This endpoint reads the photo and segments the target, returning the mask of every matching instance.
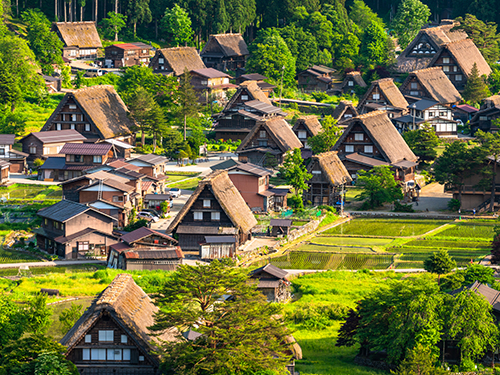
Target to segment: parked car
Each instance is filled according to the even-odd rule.
[[[159,221],[159,217],[149,212],[145,211],[142,211],[138,213],[137,216],[139,219],[144,219],[151,222],[151,221],[156,223],[157,222]]]
[[[160,217],[160,213],[156,210],[151,208],[147,209],[144,209],[140,212],[148,212],[152,214],[154,216]]]
[[[96,77],[101,76],[103,75],[103,71],[100,69],[88,69],[84,75],[84,77]]]
[[[181,190],[178,188],[172,188],[169,190],[169,194],[174,198],[177,198],[181,196]]]

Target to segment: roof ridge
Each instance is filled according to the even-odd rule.
[[[124,292],[127,286],[133,279],[131,275],[127,274],[118,274],[115,278],[103,292],[103,293],[100,297],[96,303],[96,305],[113,305],[117,301],[119,296]]]
[[[389,77],[385,77],[387,78],[383,78],[376,80],[372,81],[372,84],[376,82],[385,82],[390,81],[394,82],[393,78]]]
[[[377,116],[384,114],[386,114],[386,111],[376,110],[375,111],[369,112],[358,116],[353,118],[354,119],[364,119]]]
[[[361,72],[357,71],[352,71],[345,74],[348,75],[357,75],[357,74],[361,75]]]
[[[436,67],[429,67],[417,70],[415,70],[412,72],[409,73],[411,74],[421,72],[436,70],[442,70],[442,68],[438,66],[434,66]]]

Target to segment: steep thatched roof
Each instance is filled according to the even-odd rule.
[[[118,274],[111,283],[93,302],[68,333],[63,338],[60,343],[68,347],[68,351],[78,344],[84,337],[85,335],[104,314],[108,315],[129,334],[136,344],[148,351],[154,348],[151,333],[148,328],[154,324],[154,315],[158,310],[150,298],[134,281],[131,275],[127,274]],[[159,339],[167,341],[174,341],[178,339],[177,331],[172,329],[161,335]]]
[[[98,85],[96,86],[82,88],[72,92],[68,92],[55,110],[42,129],[46,131],[55,120],[55,116],[62,110],[68,99],[73,98],[80,105],[86,116],[96,127],[104,139],[127,135],[132,135],[130,128],[134,125],[131,119],[127,115],[128,110],[125,104],[112,85]]]
[[[260,88],[258,85],[257,81],[245,81],[240,84],[240,88],[241,87],[247,90],[247,91],[251,96],[254,100],[258,100],[265,103],[270,104],[272,104],[268,98]]]
[[[296,148],[303,148],[302,144],[284,118],[280,117],[276,118],[273,118],[258,122],[241,143],[236,152],[245,150],[250,142],[261,128],[265,129],[269,133],[283,153]]]
[[[316,135],[322,130],[322,126],[317,117],[318,116],[310,115],[308,116],[304,116],[297,119],[293,127],[294,131],[298,129],[300,125],[303,125],[308,129],[312,136]]]
[[[372,139],[386,161],[391,164],[397,163],[405,160],[407,161],[414,162],[418,159],[408,146],[401,135],[388,117],[386,111],[375,111],[361,115],[350,120],[348,126],[333,148],[333,150],[337,150],[349,134],[354,126],[359,124],[364,128],[366,132]]]
[[[377,86],[381,93],[386,99],[388,102],[388,104],[398,108],[407,108],[408,103],[398,88],[394,83],[392,78],[384,78],[372,82],[370,87],[365,94],[358,104],[358,108],[362,108],[372,93],[373,89]]]
[[[419,70],[411,72],[403,84],[402,89],[404,92],[405,87],[409,84],[413,77],[416,77],[419,82],[425,90],[428,97],[442,104],[449,104],[458,102],[462,100],[462,98],[460,94],[440,67],[433,67]]]
[[[216,170],[200,181],[197,188],[169,226],[166,232],[171,233],[175,230],[203,190],[206,188],[211,191],[234,226],[240,228],[244,233],[248,233],[257,223],[257,222],[250,209],[230,179],[226,170]]]
[[[101,48],[102,44],[96,28],[95,22],[91,21],[87,21],[85,22],[59,22],[53,23],[52,30],[57,32],[64,43],[66,47],[93,48]]]
[[[345,78],[342,84],[342,88],[346,88],[344,87],[347,86],[349,80],[351,79],[355,81],[355,83],[361,87],[366,87],[367,85],[363,79],[360,72],[358,71],[352,71],[347,73]]]
[[[238,56],[244,56],[249,55],[249,53],[246,42],[244,40],[241,34],[237,33],[232,34],[220,34],[210,35],[209,40],[203,49],[201,53],[202,56],[210,52],[207,51],[213,51],[214,47],[218,46],[223,54],[227,57]]]
[[[195,47],[175,47],[173,48],[167,48],[157,51],[157,54],[162,54],[165,60],[170,66],[175,76],[179,76],[183,74],[185,69],[189,71],[200,69],[206,69],[205,65],[201,59]]]
[[[345,121],[346,120],[342,118],[345,113],[347,109],[351,109],[353,113],[353,117],[358,116],[359,114],[356,108],[351,101],[343,100],[342,99],[336,107],[332,115],[332,117],[338,121],[339,122]]]
[[[317,161],[324,175],[329,181],[331,185],[336,186],[352,181],[351,177],[344,165],[339,158],[337,151],[329,151],[317,155],[313,155],[312,159]],[[311,166],[315,163],[310,163]]]
[[[481,110],[484,109],[493,107],[498,106],[500,106],[500,95],[494,95],[483,99],[483,103],[481,106]]]
[[[489,76],[491,69],[490,67],[479,50],[471,39],[465,39],[445,44],[442,48],[441,52],[436,55],[430,64],[432,66],[437,61],[444,50],[448,50],[455,60],[464,74],[469,77],[474,64],[476,62],[480,77],[483,75]]]

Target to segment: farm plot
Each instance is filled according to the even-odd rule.
[[[436,235],[436,237],[445,237],[460,238],[475,239],[492,240],[494,235],[494,228],[495,224],[493,222],[489,223],[485,222],[464,222],[454,224],[449,228],[443,231]]]
[[[324,232],[324,234],[347,235],[373,236],[390,237],[404,237],[422,235],[447,223],[449,221],[429,220],[419,220],[383,219],[368,218],[364,219],[355,219],[343,224],[339,225]]]
[[[371,253],[374,251],[368,247],[346,246],[338,246],[319,244],[310,242],[312,243],[307,243],[299,246],[293,249],[293,251],[306,251],[323,252],[350,253],[348,252],[354,253],[358,253],[362,252],[367,253]]]

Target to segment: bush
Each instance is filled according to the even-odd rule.
[[[319,209],[323,211],[330,212],[334,214],[336,214],[336,209],[334,207],[326,205],[321,205],[317,207],[319,208],[317,209]]]
[[[314,306],[308,305],[302,306],[287,314],[287,319],[291,321],[295,324],[299,324],[308,329],[324,329],[329,326],[333,325],[335,321],[341,320],[345,318],[350,310],[348,306],[336,303],[322,306]]]
[[[293,102],[288,106],[292,109],[296,110],[300,109],[299,108],[297,103]]]
[[[289,197],[287,201],[289,206],[294,209],[303,209],[304,207],[302,197],[299,195],[291,195],[293,196]]]
[[[124,228],[125,231],[130,232],[142,227],[147,227],[148,225],[148,224],[147,220],[143,219],[141,219],[131,223],[130,223],[125,227]]]
[[[225,151],[227,148],[227,146],[225,145],[220,145],[219,147],[219,151]]]
[[[330,96],[324,92],[312,92],[311,95],[317,103],[318,102],[322,102],[326,101],[330,99]]]
[[[450,200],[447,205],[449,210],[453,211],[457,211],[459,210],[461,205],[459,200],[455,199],[450,199]]]
[[[415,212],[411,204],[401,204],[400,202],[396,201],[394,204],[394,212]]]

